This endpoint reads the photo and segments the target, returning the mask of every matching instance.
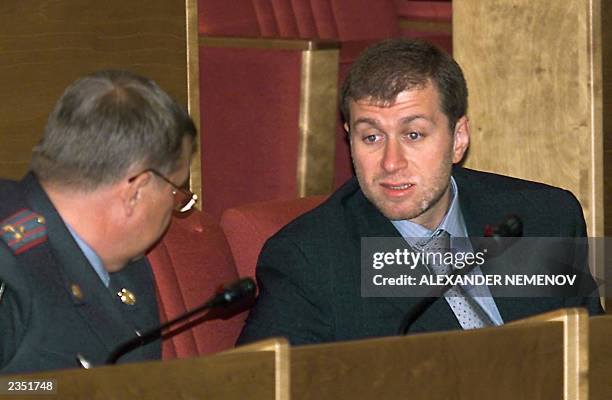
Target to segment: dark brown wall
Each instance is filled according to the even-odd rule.
[[[186,104],[187,94],[185,20],[185,0],[64,0],[60,1],[36,0],[3,0],[0,9],[0,25],[2,32],[0,36],[0,178],[19,178],[26,172],[32,146],[39,140],[48,114],[65,87],[78,77],[96,70],[112,68],[128,69],[151,77],[176,98]]]

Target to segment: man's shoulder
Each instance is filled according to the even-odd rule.
[[[309,211],[301,215],[283,227],[274,237],[297,237],[301,239],[306,237],[323,239],[326,236],[321,234],[331,227],[337,228],[342,226],[347,217],[346,213],[354,207],[354,203],[360,201],[363,196],[356,178],[354,176],[333,193],[321,204]]]
[[[491,173],[461,168],[454,168],[453,175],[459,188],[459,195],[463,211],[469,216],[485,215],[493,221],[511,214],[519,216],[523,221],[526,235],[546,235],[550,236],[567,235],[573,236],[577,232],[582,232],[586,229],[581,205],[577,199],[570,191],[542,183]]]
[[[19,181],[4,179],[0,179],[0,222],[9,215],[21,208],[30,208],[25,204],[27,203],[26,198],[28,190],[26,182],[36,179],[28,175],[23,179]]]
[[[4,179],[0,179],[0,198],[3,202],[6,201],[11,201],[11,199],[17,199],[17,196],[13,196],[20,192],[19,186],[19,182],[12,180]]]
[[[509,196],[519,196],[527,198],[533,201],[537,200],[564,199],[567,201],[572,201],[576,198],[570,191],[547,184],[489,172],[479,171],[461,167],[455,167],[453,170],[453,175],[460,189],[467,190],[485,191],[491,194]]]

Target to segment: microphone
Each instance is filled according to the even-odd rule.
[[[492,257],[496,257],[500,255],[518,239],[510,241],[501,238],[515,238],[522,237],[523,231],[523,227],[521,219],[515,215],[510,215],[501,223],[497,225],[485,225],[484,236],[488,238],[492,238],[495,245],[494,249],[487,254]],[[412,308],[408,312],[403,319],[398,330],[398,334],[405,335],[412,324],[431,307],[436,300],[441,297],[455,285],[450,284],[443,286],[434,286],[425,297],[424,297]],[[472,264],[462,269],[454,269],[450,276],[455,276],[466,275],[473,271],[478,265]]]
[[[518,237],[522,236],[523,231],[523,227],[521,219],[515,215],[509,215],[501,224],[493,226],[491,225],[486,225],[484,232],[486,237]]]
[[[137,348],[145,345],[161,337],[162,331],[199,313],[209,309],[228,306],[241,300],[251,297],[255,294],[256,286],[252,278],[243,278],[223,286],[222,290],[200,306],[193,309],[142,334],[121,344],[112,351],[104,364],[115,364],[118,359],[126,353]],[[83,365],[83,363],[79,358],[79,362]]]
[[[484,231],[484,237],[490,239],[485,242],[489,245],[488,247],[490,257],[495,257],[499,255],[517,241],[523,234],[523,225],[521,219],[515,215],[509,215],[503,222],[498,225],[486,225]],[[495,245],[492,248],[490,245],[491,244]]]

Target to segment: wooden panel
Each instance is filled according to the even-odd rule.
[[[593,317],[590,321],[589,340],[589,362],[590,400],[607,400],[612,399],[612,369],[612,316]]]
[[[589,315],[585,308],[567,308],[552,311],[512,322],[505,326],[512,325],[530,324],[540,322],[551,321],[562,322],[564,325],[564,341],[565,345],[564,358],[564,400],[584,400],[588,398],[589,388],[588,376],[589,366]]]
[[[173,96],[187,106],[187,97],[186,0],[109,0],[104,1],[84,0],[3,0],[0,10],[0,24],[2,31],[0,38],[0,125],[0,177],[18,178],[23,175],[29,162],[31,148],[40,139],[48,113],[67,85],[78,77],[95,70],[113,68],[128,69],[151,77]]]
[[[199,68],[199,50],[198,17],[197,0],[184,0],[186,11],[186,30],[187,72],[187,94],[188,98],[187,103],[188,111],[197,128],[196,144],[190,167],[189,185],[192,192],[198,194],[200,201],[196,202],[196,207],[201,210],[202,206],[201,167],[201,135],[200,101]],[[179,75],[178,80],[182,79]]]
[[[335,138],[337,119],[337,91],[339,56],[339,50],[311,50],[302,52],[300,105],[299,128],[300,126],[297,166],[297,197],[303,197],[330,193],[333,189],[335,146]]]
[[[272,338],[256,342],[227,351],[223,354],[233,353],[274,352],[275,368],[275,400],[288,400],[290,397],[290,347],[288,340],[284,338]],[[248,394],[252,397],[252,392]]]
[[[604,118],[603,124],[604,128],[604,152],[605,150],[604,163],[605,179],[605,190],[604,197],[606,225],[605,236],[612,236],[612,178],[612,144],[612,2],[608,1],[603,1],[601,5],[602,25],[602,43],[605,45],[602,47],[603,77],[603,98],[604,110],[603,114]]]
[[[275,399],[275,353],[271,351],[253,353],[227,353],[205,358],[197,358],[159,362],[138,363],[109,367],[95,368],[88,370],[72,370],[48,372],[15,376],[13,380],[27,379],[32,380],[56,379],[57,387],[56,395],[50,398],[103,400],[114,399],[184,399],[237,400],[246,398],[255,399]],[[33,394],[16,396],[21,399],[40,399],[49,397],[39,394]],[[7,375],[2,379],[11,379]]]
[[[465,72],[470,92],[470,112],[472,132],[472,144],[466,166],[548,183],[571,190],[579,199],[583,207],[590,235],[602,237],[603,233],[603,177],[601,71],[600,0],[574,0],[560,1],[538,0],[453,0],[453,25],[454,53]]]
[[[429,399],[477,399],[516,400],[563,399],[563,353],[564,343],[563,322],[547,322],[469,331],[425,334],[343,343],[296,347],[292,349],[291,399],[371,399],[375,400],[408,398]]]
[[[604,195],[605,237],[612,237],[612,2],[608,0],[601,3],[601,9],[602,21],[601,25],[602,31],[602,56],[603,96],[603,125],[604,137],[603,141],[604,155]],[[607,298],[606,307],[608,313],[612,313],[612,293],[608,291],[604,294]],[[612,265],[608,265],[608,271],[612,271]],[[612,276],[607,274],[608,280],[612,280]],[[606,251],[612,252],[612,247]],[[608,284],[609,289],[612,284]]]

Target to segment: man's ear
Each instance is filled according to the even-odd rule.
[[[346,138],[345,138],[351,149],[352,152],[353,145],[352,136],[350,130],[349,124],[346,121],[343,125],[343,127],[346,133]]]
[[[467,116],[462,116],[455,125],[454,135],[453,136],[454,140],[453,149],[453,157],[452,159],[454,164],[461,162],[469,146],[470,142],[470,130],[469,121]]]
[[[123,181],[119,189],[120,193],[119,195],[121,199],[124,215],[127,217],[131,216],[135,211],[142,200],[144,187],[148,184],[151,179],[151,174],[147,172],[137,176],[130,181]]]

